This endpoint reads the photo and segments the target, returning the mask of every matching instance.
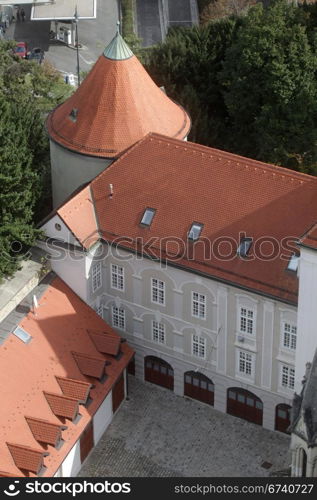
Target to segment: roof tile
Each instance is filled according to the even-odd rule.
[[[48,421],[42,419],[30,417],[25,417],[27,422],[34,437],[38,442],[45,443],[49,444],[55,447],[61,439],[61,432],[64,426],[57,424],[52,423]]]
[[[28,471],[38,474],[43,466],[43,458],[49,454],[42,451],[44,450],[36,450],[29,447],[11,443],[7,443],[8,448],[17,467],[17,468]]]
[[[85,404],[89,396],[89,394],[92,384],[82,381],[68,378],[60,377],[56,376],[56,379],[59,384],[64,395],[75,399],[79,401],[80,403]]]
[[[87,376],[96,378],[100,380],[105,373],[106,360],[99,358],[90,356],[83,353],[73,352],[72,353],[75,360],[80,370],[83,374]]]
[[[96,348],[99,352],[104,353],[115,356],[117,356],[119,352],[121,343],[121,339],[109,333],[92,331],[93,330],[88,330],[89,335],[94,344]]]
[[[44,395],[52,411],[56,416],[61,417],[68,418],[73,421],[78,414],[79,408],[78,400],[74,398],[67,397],[63,395],[56,394],[47,392],[44,391]]]

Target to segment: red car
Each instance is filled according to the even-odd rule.
[[[27,59],[27,46],[26,42],[17,42],[16,46],[14,49],[14,54],[18,56],[19,57]]]

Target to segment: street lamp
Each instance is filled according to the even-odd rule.
[[[75,41],[77,57],[77,70],[78,88],[80,84],[80,75],[79,56],[79,51],[78,32],[78,18],[77,5],[76,5],[74,17],[75,21]]]

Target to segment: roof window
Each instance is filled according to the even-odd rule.
[[[203,224],[194,222],[192,224],[188,234],[188,239],[193,241],[197,241],[199,239],[201,232],[203,228]]]
[[[147,226],[148,228],[151,224],[154,216],[156,212],[156,210],[152,208],[146,208],[144,212],[143,216],[140,223],[143,226]]]
[[[72,120],[70,121],[76,122],[77,120],[78,110],[77,108],[73,108],[70,113],[69,116],[69,118]]]
[[[30,342],[32,338],[33,337],[22,328],[21,327],[17,327],[13,332],[13,334],[25,343],[27,343],[26,344]]]
[[[237,250],[237,255],[241,257],[246,257],[251,247],[253,239],[250,237],[246,237],[242,239],[239,246]]]
[[[291,257],[288,264],[287,269],[291,271],[297,272],[299,260],[299,255],[298,255],[294,253]]]

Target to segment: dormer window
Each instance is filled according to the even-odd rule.
[[[143,215],[140,223],[142,226],[149,227],[151,224],[153,219],[156,212],[157,211],[153,208],[146,208]]]
[[[294,272],[297,272],[299,260],[299,255],[298,255],[294,253],[291,257],[288,264],[287,269]]]
[[[237,254],[238,256],[243,258],[246,257],[251,247],[253,241],[251,237],[246,237],[242,239],[239,246],[237,250]]]
[[[199,239],[201,232],[203,228],[203,224],[194,222],[191,227],[188,233],[188,239],[192,241],[196,241]]]
[[[73,108],[70,113],[69,116],[69,118],[72,120],[70,121],[76,122],[77,120],[78,110],[77,108]]]

